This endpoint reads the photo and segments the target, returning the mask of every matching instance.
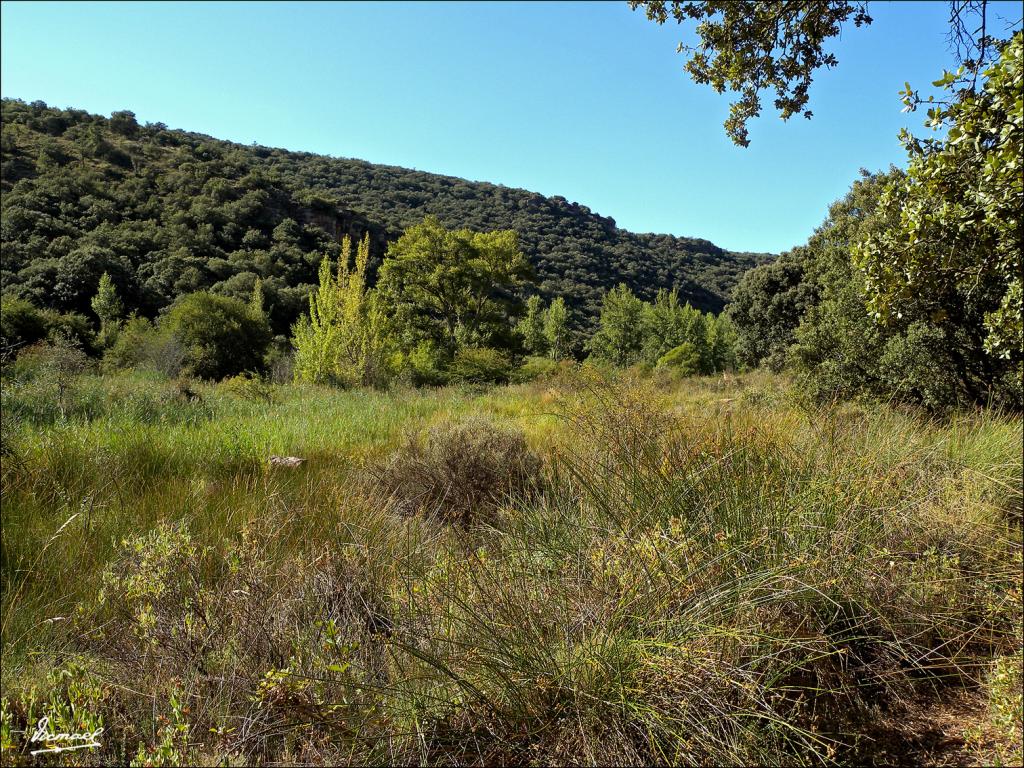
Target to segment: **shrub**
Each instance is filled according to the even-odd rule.
[[[61,338],[71,340],[73,344],[87,354],[93,355],[98,351],[96,335],[91,325],[85,316],[77,313],[60,313],[50,310],[44,310],[42,313],[47,326],[47,338],[53,341]]]
[[[90,363],[89,359],[73,340],[57,338],[54,342],[41,341],[21,351],[16,360],[12,370],[14,377],[21,380],[45,379],[56,381],[85,372]]]
[[[201,585],[203,577],[201,560],[204,554],[193,542],[191,535],[184,526],[162,523],[147,534],[123,542],[119,558],[108,565],[103,574],[103,586],[97,599],[102,606],[110,601],[127,629],[146,644],[173,646],[188,636],[189,617],[182,609],[182,605],[201,611],[210,594]]]
[[[46,337],[47,325],[42,312],[29,302],[23,299],[7,296],[0,299],[0,345],[6,355],[13,352],[16,348],[29,345]]]
[[[95,352],[95,335],[87,319],[83,315],[72,313],[64,314],[51,310],[40,310],[24,299],[7,296],[0,303],[0,351],[8,355],[19,349],[45,339],[55,340],[59,337],[73,339],[77,347],[88,353]]]
[[[61,418],[67,418],[78,390],[77,381],[79,376],[89,368],[90,360],[74,341],[59,337],[53,342],[39,342],[24,350],[19,354],[13,367],[14,378],[26,381],[36,381],[42,385],[44,391],[49,389],[48,393],[35,399],[52,399]],[[44,394],[37,391],[37,395]]]
[[[1024,732],[1024,695],[1021,690],[1024,686],[1024,656],[1019,649],[1016,654],[1002,657],[993,662],[988,678],[989,696],[989,714],[991,722],[1000,737],[1001,747],[999,756],[1006,765],[1024,764],[1024,744],[1021,737]]]
[[[103,364],[106,370],[124,369],[144,367],[153,369],[171,378],[178,376],[182,369],[184,354],[182,346],[169,332],[157,328],[147,319],[133,316],[118,333],[116,343],[104,353]]]
[[[685,342],[669,351],[658,360],[657,369],[673,369],[683,375],[694,375],[700,371],[700,354],[696,347],[690,342]]]
[[[271,403],[275,400],[273,388],[259,378],[245,374],[240,374],[224,380],[218,385],[222,390],[241,399],[257,402]]]
[[[399,352],[392,358],[391,367],[397,374],[399,379],[407,383],[417,386],[437,386],[447,383],[448,377],[444,369],[445,359],[432,342],[425,341],[420,343],[411,351],[407,353]]]
[[[271,332],[265,317],[258,315],[240,300],[199,292],[184,297],[171,310],[162,325],[182,345],[184,353],[183,372],[205,379],[219,379],[245,372],[261,371],[264,364],[264,357],[271,339]]]
[[[266,356],[265,360],[269,381],[276,384],[286,384],[294,381],[294,368],[295,356],[287,337],[279,334],[274,339]]]
[[[953,345],[944,330],[924,323],[917,322],[909,324],[905,334],[888,338],[878,362],[879,373],[887,391],[902,399],[919,402],[927,408],[938,411],[948,408],[958,400],[957,386],[954,377],[948,374],[954,367],[950,351]]]
[[[247,723],[261,722],[300,740],[310,716],[339,735],[351,732],[346,725],[362,727],[376,715],[378,694],[373,677],[383,662],[379,641],[390,621],[385,581],[388,570],[347,549],[339,553],[319,546],[308,555],[279,551],[282,520],[271,515],[250,523],[221,547],[203,546],[184,523],[162,523],[145,533],[126,537],[103,570],[101,591],[88,610],[101,626],[89,642],[108,662],[110,674],[137,682],[131,690],[121,689],[120,708],[105,707],[108,731],[141,736],[134,765],[220,764],[223,760],[194,752],[196,747],[231,754],[257,754],[265,761],[285,745],[258,734],[251,739],[248,727],[221,729],[223,714],[212,707],[181,707],[182,701],[217,701],[221,706],[247,708]],[[127,764],[123,751],[132,749],[130,736],[122,745],[104,743],[103,763]],[[369,757],[358,763],[377,764],[386,760]],[[200,736],[216,732],[214,741]]]
[[[88,663],[92,660],[74,653],[62,658],[59,664],[49,669],[41,681],[43,692],[34,683],[26,687],[24,683],[14,686],[14,690],[5,685],[5,696],[0,702],[0,750],[4,765],[29,765],[44,760],[33,756],[30,763],[25,748],[38,749],[45,745],[28,740],[42,718],[46,718],[50,733],[68,733],[91,734],[98,730],[102,733],[106,725],[104,713],[111,703],[113,688]],[[88,763],[70,760],[66,758],[53,764],[82,765]],[[28,744],[20,744],[16,735],[20,732]],[[7,698],[7,692],[14,693],[12,699]]]
[[[498,428],[485,420],[471,419],[457,423],[448,422],[431,428],[423,441],[412,437],[378,474],[377,479],[381,488],[389,494],[400,511],[407,515],[422,510],[446,521],[467,525],[479,520],[492,519],[500,505],[507,500],[529,498],[539,489],[541,460],[530,450],[522,433]]]
[[[745,366],[756,367],[763,364],[773,371],[779,371],[784,367],[788,348],[794,343],[794,335],[802,317],[819,301],[820,288],[807,274],[810,257],[808,248],[795,248],[770,262],[751,269],[744,273],[733,290],[727,312],[736,332],[735,350],[738,362]]]
[[[495,349],[483,347],[466,347],[458,349],[450,369],[450,374],[454,380],[473,384],[496,383],[508,383],[512,369],[511,362],[505,354]]]
[[[545,380],[557,375],[560,368],[559,362],[547,357],[530,356],[524,362],[511,376],[512,382],[523,383],[538,380]]]

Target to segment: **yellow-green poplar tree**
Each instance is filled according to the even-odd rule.
[[[310,296],[310,316],[300,318],[293,331],[295,358],[294,374],[296,380],[314,383],[332,383],[344,386],[381,384],[385,377],[386,342],[384,316],[373,293],[366,288],[366,271],[369,258],[369,235],[358,244],[353,262],[351,238],[344,237],[340,258],[334,270],[328,257],[320,265],[318,290]]]

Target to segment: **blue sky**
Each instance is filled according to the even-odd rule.
[[[682,70],[684,58],[674,50],[685,31],[673,23],[658,27],[623,2],[509,3],[54,3],[2,2],[1,95],[97,112],[131,109],[140,119],[237,141],[349,157],[520,187],[577,201],[631,230],[703,237],[734,250],[778,251],[803,243],[862,168],[879,169],[904,160],[896,135],[904,125],[924,134],[923,113],[902,114],[897,94],[906,80],[923,89],[953,63],[946,42],[947,2],[871,3],[872,26],[846,29],[836,47],[840,67],[819,74],[811,91],[814,120],[781,121],[770,106],[751,126],[751,148],[734,147],[721,129],[731,98],[692,83]],[[1019,16],[1014,4],[1001,4],[996,13]]]

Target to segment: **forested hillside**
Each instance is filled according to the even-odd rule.
[[[55,310],[87,313],[101,274],[108,271],[128,310],[151,316],[182,294],[207,289],[229,296],[248,297],[258,276],[262,278],[274,331],[284,334],[303,309],[323,254],[337,255],[340,237],[371,232],[371,280],[387,244],[430,213],[447,226],[478,230],[514,229],[534,271],[538,290],[545,299],[564,296],[578,325],[592,326],[604,291],[624,281],[640,298],[652,299],[659,288],[679,288],[680,298],[703,310],[719,311],[739,274],[768,257],[726,251],[705,240],[628,232],[582,205],[521,190],[360,161],[232,143],[155,124],[139,125],[131,112],[118,112],[107,118],[78,110],[48,108],[44,103],[3,100],[2,290]]]

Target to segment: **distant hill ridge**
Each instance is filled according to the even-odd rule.
[[[659,288],[678,288],[682,297],[703,310],[720,311],[740,274],[771,256],[727,251],[704,239],[627,232],[583,205],[519,189],[356,160],[233,143],[156,124],[138,125],[132,112],[115,112],[108,118],[73,109],[62,110],[5,98],[2,104],[2,290],[59,310],[86,312],[100,275],[109,271],[130,309],[151,316],[183,293],[207,288],[227,295],[248,296],[258,275],[262,280],[276,331],[284,333],[302,310],[323,253],[336,254],[341,236],[372,233],[374,261],[379,261],[388,242],[430,213],[447,226],[482,230],[514,228],[535,271],[538,289],[546,300],[562,295],[574,311],[577,328],[594,324],[603,291],[623,281],[642,298],[651,298]]]

